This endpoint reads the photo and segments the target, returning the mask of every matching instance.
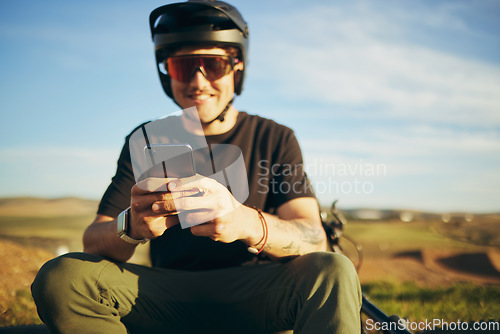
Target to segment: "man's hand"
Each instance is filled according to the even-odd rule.
[[[228,243],[248,237],[248,225],[243,224],[245,218],[241,216],[241,212],[242,206],[224,186],[215,180],[210,178],[199,175],[182,179],[170,180],[167,185],[170,192],[159,202],[161,209],[155,210],[155,214],[164,215],[174,211],[179,211],[179,219],[186,225],[191,226],[192,235],[209,237],[213,240]]]
[[[179,223],[177,213],[171,193],[167,190],[167,183],[171,181],[170,179],[152,177],[142,180],[135,184],[131,190],[131,208],[129,236],[135,239],[153,239],[162,235],[166,229]]]
[[[264,233],[264,226],[256,210],[243,205],[236,200],[226,187],[213,179],[199,175],[181,179],[160,179],[150,178],[140,182],[132,189],[132,226],[130,236],[134,238],[154,238],[163,234],[166,229],[176,224],[180,221],[189,226],[193,235],[208,237],[216,241],[227,243],[240,240],[249,246],[259,249],[263,247],[265,252],[273,258],[277,258],[305,254],[310,252],[326,250],[326,237],[319,218],[317,203],[314,198],[298,198],[287,202],[279,207],[277,211],[277,216],[264,213],[268,233]],[[263,242],[265,234],[267,243]]]

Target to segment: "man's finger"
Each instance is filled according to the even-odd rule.
[[[141,180],[134,186],[135,190],[139,195],[152,192],[166,192],[168,191],[167,184],[173,180],[174,179],[164,178],[159,178],[151,177],[143,180]]]
[[[215,224],[208,222],[209,223],[205,223],[193,226],[190,229],[192,234],[196,236],[203,236],[207,237],[212,236],[214,235],[216,231],[215,228]]]
[[[143,231],[147,230],[147,232],[143,232],[144,237],[151,239],[161,236],[165,230],[175,225],[179,224],[179,220],[178,216],[170,216],[166,217],[162,215],[154,215],[156,216],[151,216],[144,222],[147,226],[143,225],[142,229]]]
[[[199,197],[204,195],[205,193],[201,189],[197,188],[192,188],[190,189],[182,190],[169,193],[171,199],[175,201],[179,200],[180,198],[189,197]]]
[[[191,177],[184,178],[172,180],[168,182],[168,190],[172,192],[179,192],[196,189],[198,193],[201,190],[205,190],[209,185],[208,178],[198,174]]]
[[[158,201],[153,203],[151,207],[153,212],[156,213],[168,214],[170,215],[179,213],[178,212],[175,206],[173,201],[171,200],[169,201]]]
[[[205,209],[214,207],[212,200],[206,196],[205,197],[199,196],[184,196],[175,198],[176,194],[173,192],[174,199],[173,201],[175,206],[178,211],[207,210]]]

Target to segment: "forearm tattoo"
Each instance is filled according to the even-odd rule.
[[[317,228],[311,227],[309,223],[305,221],[299,220],[292,220],[287,222],[296,228],[300,233],[300,239],[304,242],[309,243],[315,245],[320,245],[323,241],[323,234]]]
[[[313,227],[306,221],[302,220],[290,220],[286,221],[280,221],[279,226],[280,230],[299,235],[299,240],[305,243],[313,245],[319,245],[323,243],[324,239],[324,235],[321,230]],[[292,241],[281,249],[286,254],[296,254],[301,253],[301,245],[295,241]]]

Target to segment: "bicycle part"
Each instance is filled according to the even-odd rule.
[[[355,242],[350,238],[344,235],[345,236],[340,237],[338,241],[338,247],[340,248],[340,252],[349,258],[354,265],[358,274],[361,267],[363,258],[362,247]]]

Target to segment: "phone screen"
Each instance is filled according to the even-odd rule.
[[[193,152],[192,147],[188,144],[150,144],[143,149],[148,162],[149,170],[145,173],[144,177],[179,178],[189,177],[196,174],[194,163]]]

